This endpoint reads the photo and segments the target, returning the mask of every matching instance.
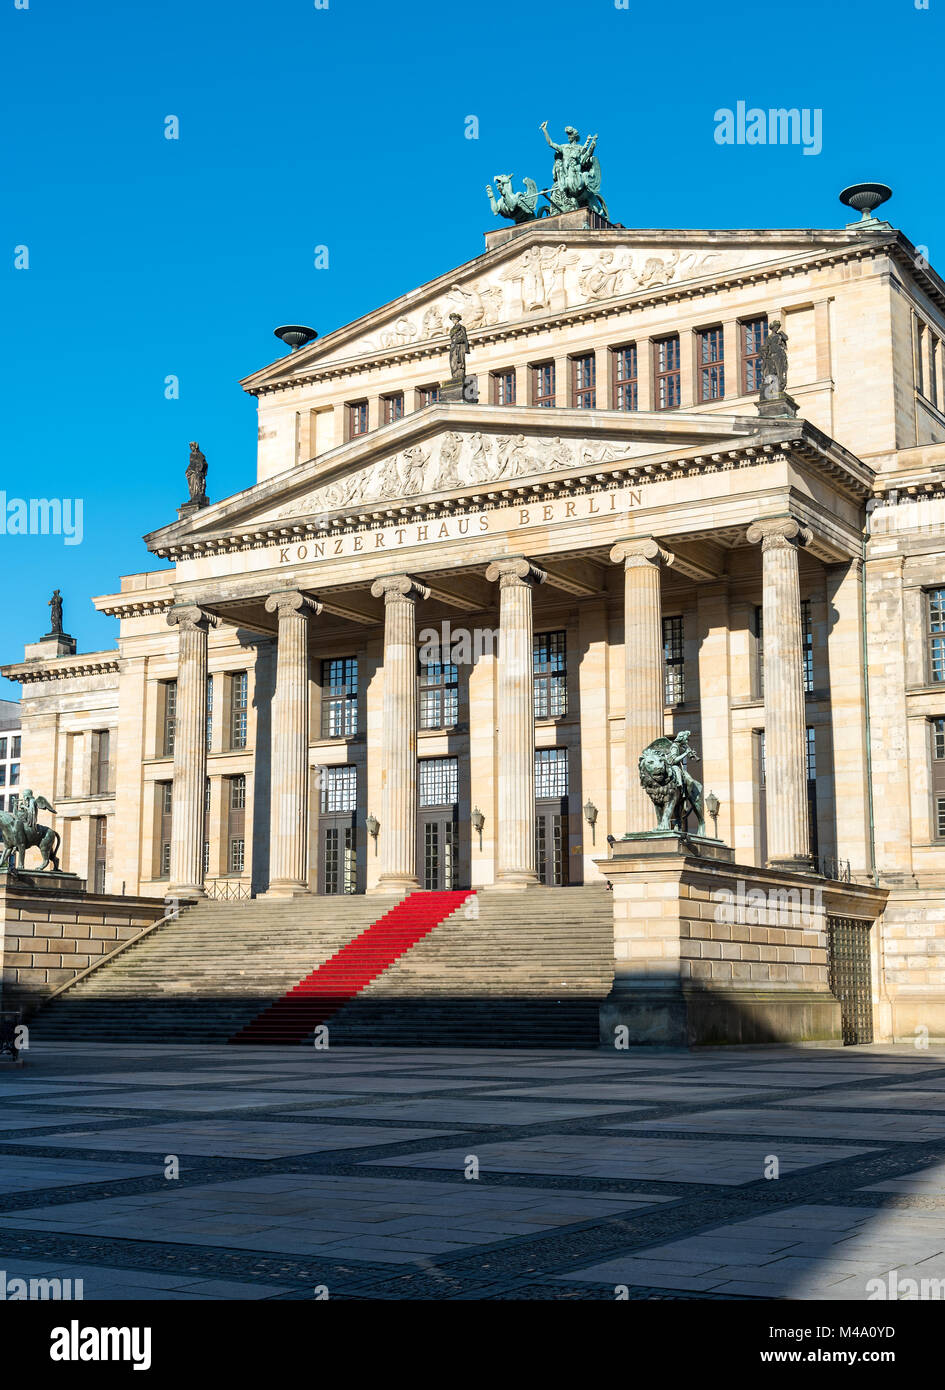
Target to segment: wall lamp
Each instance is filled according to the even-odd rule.
[[[380,827],[378,819],[370,814],[366,818],[365,825],[368,833],[374,841],[375,845],[375,857],[377,854],[377,839]]]
[[[479,847],[481,852],[482,846],[482,836],[485,820],[484,815],[478,807],[475,807],[471,814],[471,823],[474,830],[478,833],[479,839]]]
[[[585,819],[592,829],[592,844],[596,844],[596,823],[598,815],[598,808],[588,799],[583,808],[583,811]]]

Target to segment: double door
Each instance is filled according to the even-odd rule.
[[[567,799],[540,800],[536,802],[536,865],[539,881],[547,886],[567,886],[569,882],[569,845]]]
[[[455,805],[422,809],[418,818],[418,874],[422,889],[430,891],[446,891],[460,888],[460,847],[457,809]]]

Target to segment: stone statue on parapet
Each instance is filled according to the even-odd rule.
[[[63,635],[63,603],[60,591],[56,589],[48,603],[51,610],[50,635]]]
[[[782,329],[780,320],[774,319],[771,323],[759,360],[759,371],[760,383],[758,409],[763,418],[792,417],[797,415],[797,403],[787,394],[786,387],[788,369],[787,346],[788,338]]]
[[[207,461],[197,442],[193,440],[190,444],[190,456],[186,474],[190,495],[190,501],[197,504],[206,502],[206,481],[208,469]]]
[[[519,192],[513,191],[511,175],[497,175],[493,177],[499,196],[495,196],[491,185],[487,185],[486,190],[493,214],[502,216],[519,223],[548,215],[548,207],[536,208],[540,194],[535,180],[525,177],[524,182],[524,190]]]
[[[598,138],[596,133],[581,144],[578,130],[571,126],[566,127],[567,142],[559,145],[548,134],[547,121],[543,121],[540,127],[548,144],[554,152],[553,183],[547,195],[554,214],[585,207],[608,219],[607,205],[600,195],[601,173],[599,161],[594,153]]]
[[[55,807],[43,796],[35,796],[30,788],[24,788],[20,794],[13,812],[0,811],[0,835],[4,845],[0,853],[0,868],[6,866],[15,870],[18,854],[20,870],[24,868],[26,851],[31,848],[38,848],[44,857],[39,871],[46,870],[51,861],[54,870],[59,871],[58,851],[61,839],[59,833],[50,827],[38,823],[38,811],[47,810],[55,814]]]
[[[657,830],[686,834],[689,814],[694,813],[698,820],[697,836],[705,837],[704,801],[702,785],[689,774],[685,765],[687,758],[698,759],[698,755],[689,745],[690,730],[679,732],[673,739],[664,736],[655,740],[643,750],[638,763],[641,785],[650,797],[660,814]]]
[[[455,311],[450,314],[451,325],[449,333],[449,355],[451,378],[453,382],[461,385],[465,382],[466,372],[466,358],[470,348],[467,332],[460,315]]]

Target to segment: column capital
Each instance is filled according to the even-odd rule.
[[[280,619],[294,615],[303,616],[316,616],[323,610],[320,602],[298,591],[289,590],[275,593],[266,598],[264,607],[267,613],[277,613]]]
[[[374,598],[384,597],[385,604],[407,600],[415,602],[419,599],[427,599],[430,595],[429,588],[408,574],[400,574],[381,576],[372,583],[371,593]]]
[[[166,619],[169,626],[176,626],[185,631],[208,631],[210,627],[219,627],[222,621],[219,616],[208,612],[196,604],[180,604],[171,608]]]
[[[615,564],[623,562],[626,568],[641,567],[648,564],[657,566],[661,565],[672,566],[676,560],[674,554],[663,547],[651,536],[637,539],[628,539],[617,542],[610,551],[610,560]]]
[[[763,550],[782,549],[792,546],[807,546],[813,538],[812,531],[792,517],[787,516],[755,520],[747,529],[746,537],[750,544],[762,543]]]
[[[486,579],[492,583],[498,581],[501,588],[524,586],[535,586],[545,582],[546,572],[526,558],[520,556],[500,558],[491,562],[486,569]]]

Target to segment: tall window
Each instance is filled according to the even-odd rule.
[[[816,748],[815,729],[808,725],[806,733],[807,781],[808,800],[809,832],[811,852],[816,858],[818,851],[818,833],[816,787]]]
[[[632,344],[615,350],[613,357],[614,379],[614,395],[613,408],[619,410],[637,410],[639,406],[638,383],[638,356],[636,344]]]
[[[107,857],[107,816],[92,817],[93,824],[94,870],[93,876],[94,888],[95,893],[104,893],[106,889]]]
[[[246,774],[238,774],[227,779],[228,784],[227,811],[227,873],[232,874],[242,874],[245,866],[245,819],[246,797]]]
[[[110,774],[110,734],[107,729],[93,732],[93,762],[91,791],[93,795],[107,794],[109,790]]]
[[[541,407],[553,407],[555,403],[555,367],[553,361],[532,366],[531,371],[532,393],[532,404]]]
[[[322,737],[342,737],[356,734],[358,725],[358,663],[355,657],[325,659],[322,664]]]
[[[420,674],[420,727],[426,729],[454,727],[458,719],[458,675],[457,666],[450,662],[431,662],[422,664]]]
[[[393,424],[404,416],[404,400],[403,393],[382,397],[382,418],[385,425]]]
[[[7,756],[7,745],[8,739],[5,737],[0,739],[0,761],[6,760]]]
[[[12,736],[10,757],[17,759],[21,757],[21,735]]]
[[[211,746],[212,736],[213,692],[213,675],[208,675],[206,681],[206,719],[205,728],[206,746],[209,751]]]
[[[806,693],[812,693],[814,689],[813,644],[813,634],[811,600],[802,600],[801,607],[803,668],[804,689]]]
[[[419,389],[421,408],[431,405],[438,402],[440,398],[440,387],[435,385],[430,385]]]
[[[945,718],[931,719],[931,780],[933,820],[932,829],[933,838],[945,841]]]
[[[421,759],[418,763],[418,803],[420,807],[443,806],[452,806],[458,799],[458,760],[454,757],[443,758]]]
[[[248,672],[243,671],[230,674],[230,749],[243,749],[247,746],[248,724]]]
[[[938,405],[938,360],[939,344],[936,337],[930,332],[929,339],[929,388],[928,395],[933,405]]]
[[[164,756],[171,756],[174,752],[176,725],[177,680],[163,682],[163,735],[162,748]]]
[[[752,629],[754,640],[755,670],[755,698],[762,698],[764,691],[764,652],[763,605],[756,605],[754,609]]]
[[[664,703],[670,706],[683,703],[685,698],[684,644],[683,639],[683,616],[670,616],[662,619],[664,667]]]
[[[366,401],[353,403],[348,406],[348,437],[353,438],[365,434],[368,429],[368,405]]]
[[[679,407],[681,386],[680,367],[680,341],[677,335],[654,342],[656,389],[656,406],[658,410],[665,410]]]
[[[0,786],[5,786],[6,784],[7,768],[5,764],[0,764]]]
[[[768,322],[766,316],[745,321],[740,324],[742,380],[742,394],[753,394],[759,392],[761,385],[760,364],[762,350],[768,335]]]
[[[158,877],[167,878],[170,872],[171,838],[172,832],[172,781],[156,783],[159,821],[159,856]]]
[[[357,765],[331,766],[325,769],[325,780],[322,790],[321,807],[322,813],[349,813],[357,810]]]
[[[698,336],[699,368],[699,399],[704,402],[722,399],[725,393],[723,330],[721,326],[701,331]]]
[[[500,406],[516,404],[515,385],[515,374],[514,369],[492,373],[491,377],[492,387],[492,403]]]
[[[930,590],[927,597],[928,611],[928,628],[929,674],[932,682],[945,682],[945,587]]]
[[[535,769],[536,799],[563,798],[568,795],[568,748],[535,749]]]
[[[533,643],[534,696],[534,713],[536,718],[561,717],[567,713],[566,631],[535,633]]]
[[[574,407],[592,409],[596,408],[596,355],[592,353],[571,358],[572,386],[572,399]]]
[[[9,785],[14,786],[18,785],[20,780],[20,763],[14,762],[9,765]]]

